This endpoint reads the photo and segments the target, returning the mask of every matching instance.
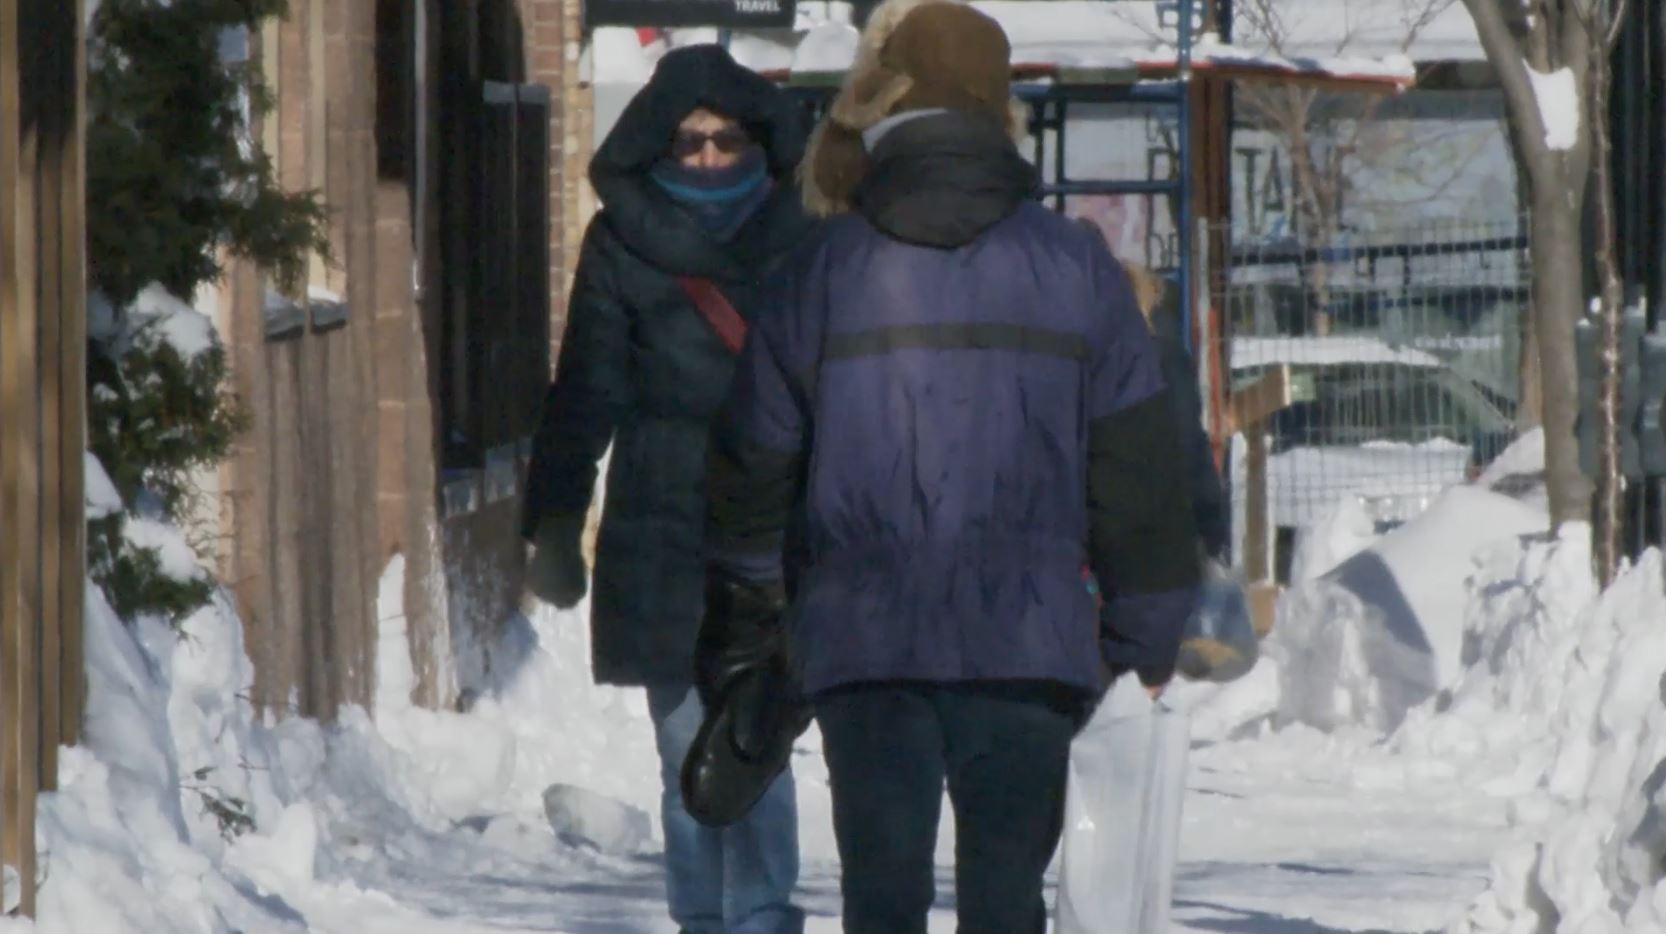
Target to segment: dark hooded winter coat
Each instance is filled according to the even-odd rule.
[[[709,430],[734,370],[734,358],[680,287],[678,276],[707,277],[748,320],[762,310],[756,300],[760,284],[813,226],[802,210],[792,173],[802,154],[807,130],[800,108],[774,84],[739,65],[718,46],[696,46],[667,53],[648,84],[630,102],[591,162],[590,178],[603,206],[584,236],[554,383],[545,399],[529,477],[523,532],[530,540],[543,520],[560,519],[574,550],[605,450],[613,443],[594,571],[591,609],[594,677],[601,683],[637,685],[689,681],[703,593],[704,478]],[[650,168],[665,156],[679,121],[700,106],[739,120],[764,149],[775,190],[732,239],[719,242],[650,178]]]
[[[1093,692],[1103,686],[1106,670],[1135,670],[1150,684],[1168,680],[1198,580],[1197,545],[1177,427],[1155,348],[1123,272],[1098,237],[1033,201],[1035,174],[994,119],[950,111],[900,124],[874,146],[851,212],[831,219],[789,268],[745,350],[713,442],[709,539],[715,573],[758,582],[781,577],[780,534],[801,496],[807,512],[809,563],[790,613],[792,648],[810,694],[866,681],[1043,681]],[[1081,575],[1089,564],[1109,597],[1099,618]]]

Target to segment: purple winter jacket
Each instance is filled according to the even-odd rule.
[[[782,532],[792,517],[804,521],[807,556],[789,613],[792,651],[809,694],[866,681],[1044,681],[1094,691],[1104,686],[1106,671],[1135,670],[1152,685],[1169,679],[1198,578],[1197,544],[1178,435],[1155,346],[1140,316],[1126,275],[1098,237],[1033,201],[1035,174],[993,121],[949,112],[901,124],[875,146],[853,213],[835,218],[786,267],[761,306],[711,441],[707,546],[713,572],[765,584],[782,578]],[[1082,583],[1083,564],[1091,567],[1109,599],[1100,614]]]

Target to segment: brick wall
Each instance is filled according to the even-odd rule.
[[[276,95],[276,108],[257,134],[276,160],[279,180],[289,189],[319,189],[328,205],[333,261],[314,262],[307,285],[341,295],[348,310],[345,325],[311,325],[277,338],[267,334],[264,281],[243,263],[233,268],[228,336],[237,388],[253,421],[225,472],[233,546],[226,575],[234,584],[256,673],[253,700],[265,709],[331,718],[343,703],[368,704],[373,693],[376,584],[383,562],[377,465],[379,410],[375,355],[379,302],[374,133],[375,0],[295,0],[287,20],[266,24],[261,38],[262,62]],[[305,295],[289,297],[304,306]]]
[[[588,222],[594,200],[585,177],[591,150],[591,102],[588,88],[579,82],[578,69],[582,38],[582,3],[578,0],[520,0],[527,44],[527,81],[548,85],[552,96],[550,135],[551,301],[551,366],[553,371],[566,318],[566,301],[584,225]]]
[[[253,698],[264,708],[304,713],[329,718],[342,703],[368,703],[373,696],[378,575],[395,554],[406,558],[405,608],[419,704],[452,704],[513,599],[519,592],[520,549],[513,502],[454,518],[442,518],[437,503],[439,457],[435,432],[441,270],[439,184],[449,150],[431,121],[427,140],[411,135],[404,178],[391,171],[377,149],[378,89],[379,28],[415,29],[415,9],[376,0],[292,0],[288,20],[270,24],[256,43],[278,104],[257,135],[272,154],[285,187],[322,190],[329,207],[333,263],[314,265],[310,284],[340,294],[350,310],[346,326],[270,339],[264,328],[264,283],[257,270],[237,263],[227,276],[227,337],[238,387],[254,421],[222,476],[231,544],[222,569],[237,593],[256,670]],[[578,84],[581,0],[517,0],[525,80],[550,87],[550,263],[552,348],[558,345],[579,237],[595,203],[584,177],[590,150],[589,90]],[[412,208],[416,146],[426,149],[430,168],[428,189],[414,194],[426,212],[421,296],[412,280],[417,257]],[[433,115],[440,83],[437,25],[443,0],[417,0],[429,16],[427,106]]]

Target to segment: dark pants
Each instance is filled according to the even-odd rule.
[[[956,885],[959,934],[1040,934],[1046,929],[1043,878],[1060,837],[1069,745],[1086,706],[1075,697],[1048,686],[997,684],[968,686],[892,685],[850,687],[821,697],[816,706],[830,775],[834,825],[842,864],[843,930],[849,934],[924,934],[935,891],[934,854],[945,780],[957,822]]]

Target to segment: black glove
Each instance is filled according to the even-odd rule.
[[[712,709],[725,689],[740,675],[767,667],[772,657],[784,652],[784,640],[779,623],[786,604],[784,586],[779,582],[751,582],[714,570],[707,573],[705,593],[705,610],[695,645],[695,684],[705,708]]]
[[[527,586],[537,598],[567,610],[577,605],[587,592],[588,575],[582,557],[580,543],[583,525],[583,515],[576,518],[546,517],[541,520],[535,533],[533,554],[526,571]]]

